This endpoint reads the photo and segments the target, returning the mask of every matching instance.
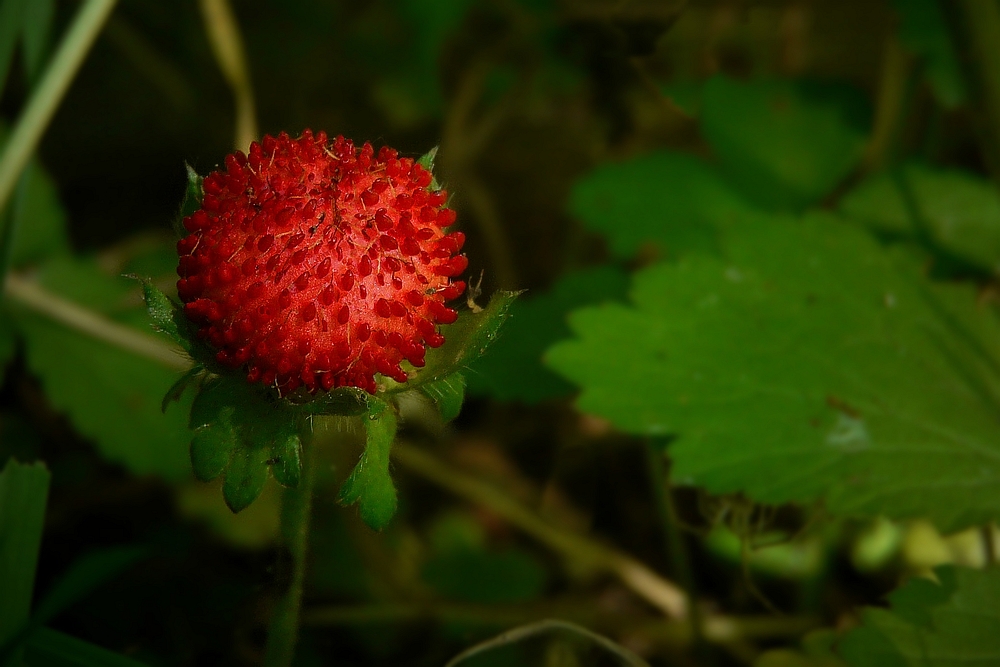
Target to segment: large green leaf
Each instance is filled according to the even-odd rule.
[[[772,503],[825,499],[831,512],[849,515],[926,516],[948,531],[1000,517],[1000,424],[998,420],[1000,333],[994,312],[960,287],[935,293],[912,265],[886,252],[860,230],[829,215],[816,214],[799,221],[778,221],[733,229],[726,245],[727,261],[705,256],[652,267],[636,274],[631,306],[609,305],[577,311],[569,319],[577,339],[557,344],[548,354],[550,365],[583,388],[578,407],[609,419],[622,430],[643,435],[679,434],[669,450],[674,481],[705,486],[715,493],[744,492],[757,501]]]
[[[969,665],[1000,665],[1000,606],[996,603],[1000,596],[1000,569],[975,570],[948,566],[935,570],[936,583],[925,579],[914,579],[889,596],[891,609],[865,609],[861,626],[849,633],[840,644],[839,651],[852,667],[955,667]]]
[[[899,35],[905,46],[922,60],[924,76],[938,101],[946,108],[953,108],[963,104],[967,96],[966,87],[952,37],[948,29],[948,22],[942,10],[940,0],[893,0],[892,4],[900,16]]]
[[[182,409],[161,413],[161,399],[180,374],[157,363],[80,332],[24,306],[11,304],[16,328],[23,334],[28,366],[41,380],[47,396],[54,406],[67,414],[79,432],[92,440],[103,456],[126,467],[135,474],[156,474],[171,480],[182,480],[190,477],[186,447],[189,437]],[[59,259],[47,262],[37,277],[43,285],[63,298],[101,313],[115,313],[121,316],[143,316],[134,281],[106,276],[92,262]]]
[[[845,86],[821,83],[766,80],[743,82],[716,75],[706,83],[703,91],[701,117],[703,134],[734,183],[751,199],[771,208],[795,209],[818,201],[831,192],[850,172],[862,156],[868,131],[868,110],[863,94]]]
[[[576,183],[569,199],[569,212],[592,229],[606,236],[615,255],[622,258],[631,258],[645,244],[651,243],[672,256],[690,250],[710,250],[715,247],[717,230],[736,218],[742,219],[753,207],[723,180],[714,168],[695,156],[682,153],[664,151],[633,158],[625,162],[600,165]]]
[[[913,163],[893,172],[883,172],[870,177],[841,200],[840,207],[842,212],[885,234],[924,237],[938,248],[980,268],[995,273],[1000,272],[1000,196],[993,182],[968,171],[953,169],[944,169]]]
[[[536,403],[545,399],[570,395],[574,387],[561,377],[542,365],[543,352],[553,343],[568,336],[570,332],[565,319],[569,311],[584,305],[624,299],[628,282],[625,273],[611,266],[565,274],[549,291],[516,300],[511,306],[509,319],[497,339],[488,349],[484,356],[472,364],[466,376],[471,393],[488,394],[500,400],[518,400],[527,403]]]

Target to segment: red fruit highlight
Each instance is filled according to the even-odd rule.
[[[239,151],[226,157],[224,169],[205,176],[202,208],[183,221],[189,235],[179,242],[178,291],[188,317],[200,326],[199,335],[217,350],[217,362],[246,371],[248,380],[276,386],[284,394],[303,386],[310,392],[348,385],[375,393],[377,373],[403,383],[408,378],[400,362],[423,366],[426,347],[437,347],[445,341],[435,325],[452,323],[458,314],[443,303],[462,294],[464,282],[450,280],[464,271],[468,260],[459,254],[465,235],[444,231],[456,219],[443,190],[429,192],[430,172],[385,146],[376,153],[368,142],[359,149],[341,136],[329,143],[325,134],[306,131],[296,140],[283,133],[251,145],[248,156]]]

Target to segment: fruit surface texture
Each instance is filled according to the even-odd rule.
[[[265,383],[285,395],[302,387],[311,392],[351,385],[375,394],[378,374],[403,383],[408,378],[404,362],[412,368],[422,368],[427,347],[439,347],[445,340],[438,326],[453,323],[458,313],[445,303],[463,294],[465,283],[455,279],[467,268],[462,232],[446,233],[457,217],[447,205],[447,192],[432,187],[432,175],[425,167],[385,146],[376,152],[368,142],[359,148],[341,136],[329,142],[325,134],[306,131],[299,138],[267,136],[251,145],[247,156],[238,151],[226,157],[224,168],[205,176],[201,208],[183,220],[188,235],[179,241],[178,292],[187,316],[199,327],[198,334],[215,352],[215,360],[224,367],[245,370],[248,381]]]

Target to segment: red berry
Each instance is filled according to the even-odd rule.
[[[248,380],[274,384],[283,394],[304,386],[311,392],[349,385],[375,393],[377,373],[402,382],[408,378],[400,362],[422,367],[427,346],[437,347],[444,341],[436,326],[453,322],[457,314],[443,303],[462,294],[464,283],[450,280],[464,271],[468,261],[459,253],[465,236],[443,230],[455,220],[443,190],[427,191],[432,177],[423,167],[385,147],[376,154],[368,142],[359,149],[342,136],[328,143],[325,133],[306,131],[296,140],[283,133],[251,145],[248,156],[240,152],[227,156],[224,168],[205,177],[202,208],[183,221],[190,234],[179,242],[178,290],[188,317],[200,326],[199,335],[216,349],[219,364],[246,370]]]

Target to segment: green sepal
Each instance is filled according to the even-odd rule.
[[[249,443],[240,443],[235,452],[226,471],[223,486],[223,496],[227,505],[233,513],[238,513],[247,507],[259,497],[262,492],[267,479],[268,462],[267,447],[254,446]]]
[[[488,346],[497,336],[504,322],[508,317],[510,308],[514,301],[522,292],[498,291],[492,296],[488,305],[477,312],[469,311],[463,312],[455,323],[448,325],[444,331],[446,341],[441,347],[428,351],[425,367],[406,383],[394,388],[389,392],[406,390],[437,382],[464,369],[472,362],[482,356]]]
[[[237,434],[230,424],[224,422],[214,426],[204,427],[195,432],[190,445],[190,451],[193,470],[196,478],[204,482],[212,481],[225,471],[229,465],[237,445]]]
[[[161,411],[165,413],[170,403],[179,400],[188,387],[202,375],[205,370],[202,365],[196,364],[182,375],[168,390],[164,396],[161,403]]]
[[[183,202],[179,213],[174,223],[174,228],[176,233],[179,237],[183,237],[187,236],[189,232],[183,227],[183,220],[201,207],[204,193],[203,188],[203,182],[204,178],[196,173],[196,172],[189,164],[185,164],[187,179],[187,185]]]
[[[430,190],[440,190],[441,187],[434,173],[434,166],[439,147],[435,146],[417,160],[417,164],[427,170],[432,175],[432,180],[428,188]]]
[[[373,397],[369,402],[369,413],[364,419],[367,438],[365,449],[359,462],[341,487],[338,502],[346,506],[357,503],[362,520],[374,530],[380,530],[386,526],[397,510],[397,495],[389,470],[389,454],[396,434],[397,420],[394,409],[386,402]]]
[[[148,313],[156,330],[165,334],[190,354],[195,355],[201,354],[200,345],[196,337],[196,327],[185,315],[182,307],[156,287],[149,278],[131,275],[127,277],[140,281]]]
[[[202,481],[209,481],[223,475],[223,497],[232,511],[238,512],[250,505],[262,492],[270,467],[276,480],[285,487],[298,486],[301,476],[301,432],[306,426],[306,416],[295,410],[287,402],[276,398],[258,386],[248,384],[241,378],[216,376],[203,383],[191,409],[190,427],[196,432],[191,443],[191,457],[195,476]]]
[[[271,469],[276,481],[283,486],[291,488],[297,487],[301,479],[302,465],[301,455],[302,447],[302,440],[297,430],[292,430],[275,438],[271,448]]]
[[[447,423],[459,415],[464,401],[466,382],[463,374],[456,372],[437,381],[425,384],[419,390],[432,399],[437,407],[441,417]]]
[[[369,408],[368,403],[370,395],[363,390],[355,387],[341,387],[313,396],[303,392],[304,402],[296,402],[295,395],[289,397],[289,403],[292,409],[302,414],[309,415],[354,416],[365,414]]]

